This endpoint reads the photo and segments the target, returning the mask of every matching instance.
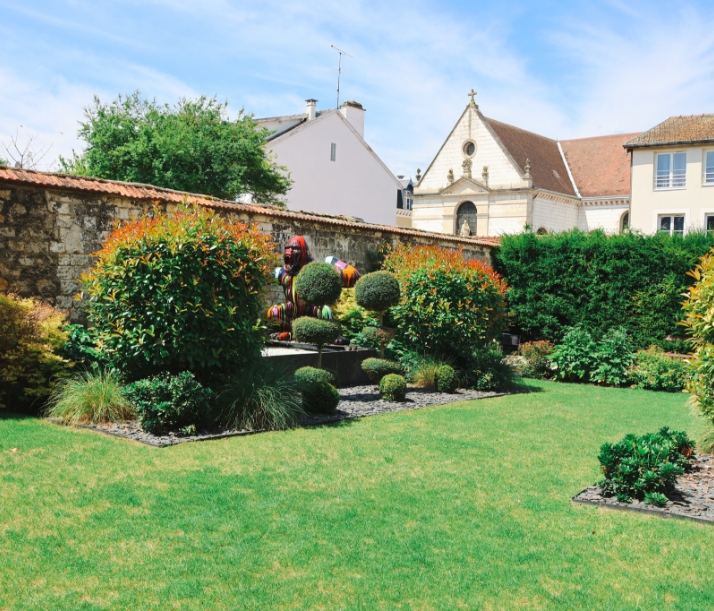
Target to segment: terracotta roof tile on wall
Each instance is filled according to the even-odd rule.
[[[699,115],[670,117],[658,125],[625,143],[625,148],[634,148],[648,146],[659,146],[701,142],[714,141],[714,114],[703,114]]]
[[[605,196],[626,195],[630,194],[630,155],[623,147],[624,143],[640,134],[630,133],[596,137],[584,138],[561,141],[561,145],[574,180],[579,191],[583,197],[598,197]]]
[[[61,190],[91,192],[137,200],[158,201],[180,204],[186,201],[213,208],[278,218],[317,222],[335,226],[335,231],[339,231],[339,227],[354,227],[387,233],[423,237],[433,236],[441,240],[490,246],[498,245],[500,237],[486,237],[466,238],[411,229],[405,229],[394,226],[380,225],[351,221],[344,217],[305,212],[295,212],[272,206],[263,206],[255,204],[247,204],[217,199],[210,196],[177,191],[145,184],[131,183],[79,176],[12,168],[0,164],[0,189],[4,182]]]
[[[576,196],[561,155],[555,140],[489,118],[485,118],[504,146],[523,172],[526,164],[526,160],[530,158],[532,179],[535,187],[569,195]]]

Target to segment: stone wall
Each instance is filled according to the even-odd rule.
[[[0,290],[14,292],[24,296],[36,296],[70,312],[75,319],[81,315],[74,297],[80,290],[80,276],[92,266],[92,254],[100,249],[102,240],[117,221],[131,219],[149,212],[155,207],[161,210],[176,205],[167,201],[150,201],[62,188],[54,189],[31,185],[19,185],[0,180]],[[448,236],[436,236],[403,229],[349,222],[341,219],[221,202],[208,204],[233,220],[256,223],[261,230],[274,236],[276,252],[281,252],[288,239],[294,235],[305,235],[315,260],[332,254],[363,271],[369,267],[370,257],[383,243],[437,244],[452,248],[463,247],[466,257],[490,261],[490,245],[471,240],[462,240]]]

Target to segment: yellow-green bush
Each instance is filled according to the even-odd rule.
[[[66,375],[70,364],[55,353],[66,339],[66,335],[62,329],[65,317],[53,307],[35,300],[0,294],[0,409],[25,410],[37,400],[49,395],[58,379]]]

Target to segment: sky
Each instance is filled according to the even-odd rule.
[[[47,152],[38,169],[56,170],[58,157],[83,148],[77,137],[78,123],[96,94],[104,103],[135,90],[160,102],[175,103],[180,97],[214,96],[227,103],[234,117],[241,109],[258,117],[304,112],[306,98],[318,98],[318,109],[335,107],[338,56],[332,44],[350,53],[342,62],[341,98],[360,101],[366,109],[365,139],[395,174],[412,175],[429,164],[467,104],[467,93],[474,87],[481,111],[487,116],[557,139],[643,131],[671,116],[714,112],[714,2],[709,1],[554,1],[508,2],[403,0],[259,0],[251,2],[224,0],[69,0],[35,1],[0,0],[0,157],[8,157],[1,145],[11,146],[10,138]]]

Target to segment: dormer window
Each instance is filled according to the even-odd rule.
[[[655,189],[682,188],[686,187],[686,152],[680,152],[676,153],[656,154],[656,164]]]

